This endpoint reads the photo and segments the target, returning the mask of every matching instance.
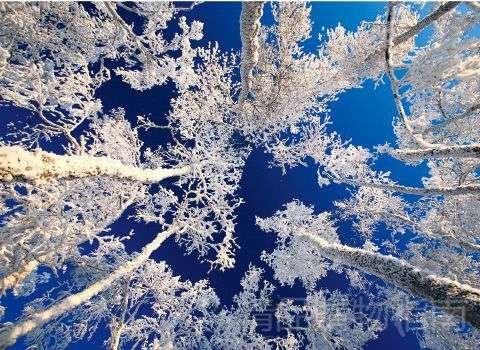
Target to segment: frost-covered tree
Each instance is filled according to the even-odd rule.
[[[205,279],[193,284],[174,275],[166,264],[149,259],[140,267],[88,301],[42,328],[38,328],[28,335],[27,342],[33,344],[40,349],[63,349],[73,342],[91,337],[107,325],[109,334],[104,343],[105,347],[113,350],[126,349],[293,349],[300,341],[290,333],[285,337],[268,338],[257,332],[257,322],[255,316],[271,307],[273,286],[262,279],[262,270],[251,266],[241,282],[242,289],[234,298],[234,306],[228,308],[220,307],[218,297]],[[67,290],[62,285],[52,290],[45,296],[30,302],[24,312],[26,319],[38,311],[49,307],[65,294],[74,296],[76,290],[93,281],[107,277],[110,272],[97,269],[99,260],[112,259],[116,262],[110,265],[111,270],[128,258],[119,240],[104,241],[110,255],[94,254],[73,272],[75,284]]]
[[[401,258],[378,252],[378,248],[368,240],[363,248],[350,247],[341,243],[333,222],[326,213],[315,215],[313,209],[298,202],[292,202],[287,204],[283,211],[279,211],[269,218],[257,218],[257,222],[261,229],[267,232],[274,232],[278,234],[277,247],[273,253],[264,255],[264,260],[274,269],[276,277],[283,283],[292,284],[295,279],[299,279],[309,288],[326,275],[327,270],[341,271],[345,268],[352,268],[366,274],[376,276],[386,283],[400,289],[404,290],[414,296],[428,301],[446,312],[463,318],[477,329],[480,325],[478,317],[480,289],[476,288],[478,280],[472,279],[473,284],[469,285],[463,280],[458,281],[454,278],[449,278],[422,262],[408,257]],[[477,272],[473,271],[471,275],[475,276]],[[462,271],[466,276],[469,271]]]
[[[42,349],[63,349],[73,342],[91,337],[108,325],[109,335],[105,340],[105,347],[112,349],[169,349],[178,348],[193,349],[204,348],[208,343],[207,332],[211,318],[218,306],[218,299],[205,279],[194,284],[187,281],[181,281],[179,277],[173,276],[171,271],[164,262],[158,263],[149,259],[139,268],[113,284],[107,289],[71,312],[36,330],[29,334],[27,341]],[[100,280],[108,275],[109,271],[100,271],[95,268],[95,257],[93,257],[75,271],[75,285],[70,292],[62,288],[61,292],[75,294],[75,289],[81,288],[90,281]],[[25,317],[47,307],[55,301],[52,291],[49,296],[30,302]],[[124,252],[116,257],[117,265],[127,258]],[[114,269],[115,265],[109,267]]]
[[[327,119],[321,115],[328,112],[328,103],[336,98],[341,92],[360,85],[366,78],[378,78],[385,66],[383,59],[377,55],[377,50],[384,50],[386,26],[385,21],[381,16],[372,23],[363,23],[356,33],[349,33],[341,26],[327,32],[326,40],[318,41],[319,49],[313,52],[305,48],[305,41],[312,40],[311,33],[310,6],[303,2],[271,4],[274,24],[257,29],[257,21],[248,22],[250,29],[242,27],[242,41],[246,48],[242,53],[241,69],[242,73],[242,88],[240,100],[240,120],[243,131],[254,140],[259,141],[269,149],[296,140],[296,136],[301,137],[303,128],[310,125],[316,125]],[[408,7],[401,5],[394,15],[395,33],[399,35],[403,30],[416,24],[416,16]],[[399,41],[394,48],[399,63],[412,47],[412,35]],[[249,13],[258,17],[262,15],[261,2],[254,5],[244,6],[243,13]]]
[[[170,3],[137,3],[130,5],[111,3],[100,3],[89,5],[71,2],[67,3],[4,3],[0,10],[1,25],[0,32],[0,67],[1,77],[0,84],[1,102],[28,109],[38,121],[25,129],[17,131],[17,143],[29,146],[37,146],[42,139],[62,135],[70,141],[70,152],[81,153],[80,142],[71,135],[87,120],[101,111],[101,102],[95,95],[96,88],[110,78],[112,69],[135,89],[144,90],[172,79],[182,89],[188,87],[189,76],[193,74],[193,60],[196,54],[190,43],[202,37],[202,24],[198,22],[187,24],[184,17],[179,18],[180,32],[170,41],[165,40],[162,33],[179,11]],[[127,23],[120,14],[120,10],[133,14],[143,23],[139,28]],[[170,53],[181,50],[181,56],[176,58]],[[115,68],[110,68],[114,62],[123,62]]]
[[[339,349],[358,350],[364,348],[366,342],[377,337],[378,333],[382,328],[380,321],[371,318],[361,310],[354,310],[348,296],[337,291],[330,293],[320,290],[320,291],[309,294],[305,300],[304,305],[300,306],[294,305],[292,301],[288,300],[279,305],[277,312],[277,318],[288,327],[292,327],[299,316],[303,314],[303,320],[307,326],[300,328],[306,341],[306,349]]]
[[[234,296],[234,305],[230,308],[225,308],[214,316],[214,326],[212,329],[211,341],[213,349],[276,349],[280,350],[285,349],[298,349],[301,344],[299,339],[289,332],[283,337],[268,338],[258,333],[256,329],[258,325],[255,316],[264,312],[271,306],[272,300],[273,285],[267,281],[262,279],[263,270],[251,266],[241,281],[242,290],[238,294]]]
[[[450,2],[434,8],[432,12],[422,19],[413,11],[414,7],[391,3],[385,15],[378,18],[374,25],[363,23],[355,33],[347,33],[341,26],[330,32],[319,57],[335,57],[340,77],[352,79],[345,87],[360,86],[365,79],[378,79],[384,76],[388,77],[398,114],[394,125],[399,147],[395,149],[388,145],[380,146],[375,153],[365,148],[342,141],[339,135],[327,132],[327,128],[321,124],[308,125],[300,135],[274,145],[271,150],[275,163],[284,168],[300,164],[309,156],[319,165],[319,185],[324,186],[334,182],[354,186],[351,199],[338,203],[339,213],[345,218],[354,220],[354,226],[369,239],[378,224],[385,224],[393,236],[409,231],[417,232],[423,241],[411,245],[404,254],[409,259],[417,259],[418,266],[424,266],[441,276],[454,276],[454,280],[477,287],[476,260],[470,254],[478,252],[478,232],[473,226],[479,216],[476,204],[479,195],[477,149],[474,133],[476,129],[457,123],[475,121],[478,109],[474,98],[478,72],[478,36],[473,29],[478,21],[478,11],[468,7],[458,7],[458,3]],[[427,160],[430,176],[423,179],[424,187],[412,187],[396,183],[389,172],[375,170],[376,155],[386,153],[411,164]],[[315,263],[307,264],[303,271],[299,260],[318,262],[324,258],[306,244],[293,240],[289,251],[278,250],[266,258],[277,267],[281,267],[280,259],[285,259],[293,249],[299,257],[289,271],[300,271],[300,275],[313,276],[308,271]],[[428,25],[433,25],[433,33],[423,47],[417,44],[414,38]],[[394,253],[398,253],[394,236],[390,242],[382,241]],[[322,248],[344,249],[333,241]],[[405,194],[420,196],[416,201],[406,200]],[[345,251],[340,254],[364,254],[361,252]],[[446,101],[451,102],[449,113],[445,111]],[[278,274],[289,273],[284,269]],[[389,279],[380,272],[382,279]],[[429,258],[419,260],[422,255]]]
[[[441,349],[474,348],[480,322],[479,235],[478,230],[480,187],[479,181],[478,100],[479,74],[478,7],[451,2],[432,5],[430,14],[420,17],[417,5],[391,3],[384,14],[350,32],[340,25],[314,40],[309,5],[303,2],[277,3],[251,2],[242,4],[240,19],[241,55],[222,53],[216,44],[198,47],[204,24],[180,16],[185,9],[170,3],[4,3],[0,4],[0,102],[7,112],[22,110],[28,117],[10,124],[11,132],[0,139],[0,293],[26,296],[55,278],[67,280],[28,304],[16,322],[0,325],[0,349],[12,345],[22,336],[40,349],[62,349],[106,326],[109,330],[105,346],[111,349],[295,349],[306,348],[359,349],[381,332],[380,321],[351,306],[351,297],[337,291],[317,290],[317,283],[331,271],[345,273],[351,285],[380,305],[386,305],[392,319],[417,321],[423,329],[418,333],[422,346]],[[268,337],[258,332],[255,314],[267,311],[272,301],[273,285],[262,279],[262,269],[251,267],[240,283],[242,288],[231,307],[222,307],[206,279],[193,283],[174,276],[166,263],[153,261],[152,254],[170,237],[220,270],[234,267],[236,210],[242,201],[236,195],[249,147],[263,147],[283,171],[312,159],[318,167],[318,185],[343,184],[349,186],[350,196],[336,202],[336,212],[316,214],[301,202],[289,202],[284,210],[256,222],[265,231],[278,233],[276,250],[261,255],[282,285],[292,285],[300,278],[308,293],[303,306],[287,302],[278,304],[276,318],[287,327],[286,337]],[[329,106],[348,89],[361,88],[366,80],[389,84],[398,115],[393,119],[397,145],[380,145],[373,151],[342,139],[333,129]],[[140,92],[171,82],[174,93],[167,116],[159,123],[146,116],[131,116],[121,108],[104,112],[97,89],[107,86],[113,75]],[[376,169],[376,158],[390,155],[412,166],[425,161],[430,172],[419,188],[398,184],[391,173]],[[108,232],[117,219],[125,219],[156,224],[157,230],[137,252],[127,253],[127,242],[134,233]],[[362,236],[363,248],[346,245],[336,225],[337,219],[349,223]],[[152,150],[144,145],[145,135],[167,135],[168,140]],[[415,38],[428,26],[434,27],[426,42],[420,45]],[[403,247],[397,237],[414,232],[416,238]],[[293,318],[302,316],[306,326],[300,331],[292,327]],[[458,316],[463,316],[473,328],[458,329]],[[426,311],[411,311],[424,300],[430,303]],[[377,236],[377,228],[385,226],[391,237]],[[262,20],[265,14],[273,20],[266,26]],[[9,311],[0,305],[0,317]]]
[[[49,83],[57,78],[55,69],[71,68],[80,72],[83,66],[89,75],[95,63],[100,60],[103,77],[111,65],[134,88],[143,90],[172,78],[180,94],[174,100],[165,125],[158,125],[145,117],[129,120],[121,109],[104,114],[99,107],[92,112],[79,102],[64,102],[48,91],[43,94],[26,93],[26,97],[38,96],[39,100],[22,99],[17,89],[31,87],[32,78],[1,81],[2,95],[6,102],[33,111],[38,118],[32,130],[18,129],[3,139],[1,164],[3,225],[1,238],[2,292],[12,288],[20,290],[27,277],[41,265],[57,270],[84,264],[90,253],[81,249],[81,243],[99,244],[105,237],[105,230],[130,207],[134,208],[134,217],[138,220],[160,224],[161,231],[138,253],[112,269],[108,260],[98,261],[98,267],[111,273],[92,282],[83,289],[30,314],[16,324],[5,326],[2,330],[2,346],[13,344],[18,337],[27,334],[48,322],[68,314],[142,267],[167,238],[174,235],[188,253],[196,252],[214,266],[223,269],[232,267],[234,262],[234,231],[235,209],[241,201],[235,195],[246,151],[233,144],[233,131],[229,119],[235,105],[225,101],[234,86],[230,78],[232,57],[221,54],[216,46],[193,49],[188,42],[201,38],[201,24],[194,22],[190,28],[183,17],[177,21],[184,34],[175,36],[170,44],[159,34],[177,11],[173,5],[160,3],[123,5],[101,3],[91,6],[73,3],[57,4],[3,4],[2,39],[10,37],[1,48],[6,52],[2,77],[7,77],[10,72],[35,64],[52,65],[52,75],[44,77]],[[170,132],[170,142],[151,150],[144,146],[140,134],[146,130],[153,132],[167,128]],[[133,13],[145,22],[140,33],[135,32],[120,16],[120,8]],[[77,87],[59,82],[63,89],[58,95],[78,97],[83,101],[91,100],[99,83],[91,88],[87,97],[81,97]],[[77,25],[71,16],[86,20],[84,27],[93,29],[91,33],[77,33]],[[102,51],[102,39],[109,45],[116,42],[112,34],[119,35],[123,41]],[[64,153],[46,151],[55,143],[63,147]],[[37,37],[31,29],[34,24],[46,33]],[[166,187],[160,183],[166,178],[174,178],[174,182]],[[179,50],[181,55],[171,59],[169,52]],[[74,52],[89,60],[77,62]],[[78,80],[63,71],[57,75]],[[21,28],[7,26],[7,19]],[[192,101],[203,101],[195,108]]]

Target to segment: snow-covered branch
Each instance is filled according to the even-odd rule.
[[[423,130],[424,134],[429,132],[442,130],[440,129],[447,127],[452,124],[463,120],[469,117],[476,112],[480,110],[480,104],[476,104],[470,107],[462,113],[455,116],[453,116],[445,120],[443,120],[437,124],[434,124],[430,126]]]
[[[31,152],[15,146],[12,147],[4,146],[0,148],[0,179],[3,181],[22,181],[35,183],[60,179],[84,178],[87,177],[102,176],[148,183],[158,182],[171,177],[177,177],[187,174],[190,170],[190,166],[168,169],[144,169],[132,166],[123,165],[120,161],[106,157],[97,157],[86,155],[58,155],[43,151],[35,151]]]
[[[397,258],[359,248],[354,248],[336,243],[332,243],[315,235],[306,234],[302,236],[315,243],[325,256],[335,261],[361,270],[376,276],[419,297],[423,298],[440,307],[444,307],[446,312],[465,318],[472,326],[480,328],[480,289],[454,281],[448,278],[441,277],[415,267],[404,261]]]
[[[434,11],[425,17],[421,20],[415,25],[400,35],[396,36],[392,41],[392,45],[398,45],[403,43],[419,33],[421,31],[429,25],[459,5],[461,3],[458,1],[448,1],[441,5]]]
[[[480,193],[480,185],[461,185],[454,187],[449,187],[427,188],[404,186],[391,183],[383,183],[357,182],[352,181],[348,180],[342,180],[346,183],[356,186],[363,186],[382,189],[397,192],[408,194],[418,195],[423,196],[439,196],[443,195],[445,196],[468,195],[475,195]]]
[[[440,145],[433,147],[418,149],[406,149],[392,150],[390,153],[396,158],[407,161],[414,160],[419,160],[437,158],[435,159],[456,158],[480,158],[480,144],[472,144],[468,145]]]

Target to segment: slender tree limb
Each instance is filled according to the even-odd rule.
[[[460,239],[455,238],[455,236],[447,233],[438,233],[430,231],[426,231],[416,222],[407,216],[402,215],[388,212],[384,212],[372,210],[369,210],[369,212],[380,217],[385,218],[391,217],[409,226],[420,234],[439,240],[440,240],[449,247],[454,248],[461,248],[468,252],[480,253],[480,245],[473,243],[464,241]]]
[[[439,6],[436,10],[431,13],[418,22],[408,30],[392,39],[392,46],[400,45],[413,37],[418,34],[425,28],[432,23],[453,9],[460,4],[460,2],[454,1],[449,1],[444,4]],[[366,61],[373,58],[381,58],[384,53],[384,50],[378,50],[373,53],[367,57]]]
[[[477,1],[465,1],[466,4],[472,9],[478,12],[480,12],[480,3]]]
[[[437,20],[444,15],[459,5],[461,3],[458,1],[448,1],[441,5],[434,11],[425,17],[405,32],[395,37],[392,42],[393,45],[399,45],[405,42],[410,39],[421,31],[433,22]]]
[[[467,118],[473,113],[479,110],[480,110],[480,103],[472,106],[462,113],[456,116],[443,120],[441,123],[429,126],[429,127],[424,130],[423,131],[424,134],[430,132],[439,130],[448,126],[453,123]]]
[[[0,148],[0,181],[18,181],[35,183],[60,179],[82,178],[96,176],[102,176],[148,183],[152,183],[159,182],[167,178],[181,176],[186,174],[192,169],[188,166],[169,169],[144,169],[132,166],[128,166],[123,164],[118,160],[106,157],[97,157],[86,155],[57,155],[52,153],[41,151],[30,152],[18,147],[4,146]]]
[[[125,326],[125,320],[128,309],[128,303],[129,283],[129,279],[127,279],[124,286],[122,298],[121,309],[121,314],[117,321],[111,323],[111,337],[110,346],[111,350],[118,350],[119,348],[122,332]]]
[[[389,2],[389,6],[387,18],[386,43],[385,54],[385,58],[387,74],[389,78],[391,83],[391,87],[396,107],[399,115],[405,127],[414,139],[417,144],[422,147],[428,147],[432,145],[423,139],[422,135],[415,132],[412,127],[410,122],[404,109],[399,90],[398,81],[395,75],[394,70],[391,64],[391,48],[394,44],[393,43],[394,40],[391,35],[392,31],[392,21],[394,4]]]

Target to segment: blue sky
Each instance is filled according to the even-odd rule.
[[[155,259],[167,261],[176,274],[193,281],[208,278],[224,305],[232,304],[232,296],[240,290],[239,282],[250,263],[265,268],[267,279],[273,282],[273,273],[259,258],[262,251],[272,251],[274,244],[275,236],[261,231],[255,226],[255,216],[265,217],[271,215],[292,199],[298,199],[309,205],[313,205],[317,212],[333,209],[332,202],[345,197],[347,193],[344,186],[334,185],[320,189],[317,184],[316,169],[313,165],[291,169],[284,176],[279,168],[269,168],[268,163],[271,158],[260,149],[255,149],[248,159],[241,183],[240,196],[246,201],[238,210],[237,236],[240,248],[237,252],[235,268],[224,272],[214,271],[208,274],[209,265],[199,263],[196,256],[184,256],[184,250],[171,239],[153,255]],[[370,147],[387,142],[394,143],[392,121],[396,111],[388,83],[375,87],[372,82],[367,82],[364,88],[352,90],[343,94],[338,101],[331,104],[332,127],[345,139],[351,139],[353,144]],[[99,89],[98,95],[102,100],[105,111],[115,107],[124,107],[129,118],[133,118],[139,114],[151,114],[155,120],[161,120],[168,110],[173,88],[169,85],[139,93],[129,88],[116,77]],[[204,22],[204,38],[200,44],[205,44],[209,41],[217,41],[223,51],[240,50],[239,23],[240,3],[203,3],[184,15],[190,20],[194,19]],[[323,2],[312,4],[313,34],[316,38],[323,28],[333,28],[339,23],[353,31],[362,20],[372,20],[386,9],[385,3],[377,2],[364,3],[354,2]],[[377,339],[369,343],[365,349],[419,349],[413,334],[400,335],[396,328],[391,324]],[[394,179],[406,185],[419,185],[424,168],[403,167],[399,162],[386,158],[380,158],[378,165],[382,170],[392,170]],[[138,231],[129,248],[137,251],[156,231],[154,225],[136,225],[122,217],[112,228],[120,234],[126,233],[133,227]],[[275,294],[276,299],[305,296],[304,290],[297,283],[293,288],[279,287]],[[345,289],[345,279],[330,274],[320,285],[334,289]],[[98,332],[87,347],[93,349],[101,346],[106,333]],[[163,141],[165,136],[157,133],[147,135],[146,143],[153,146]],[[355,233],[341,226],[341,237],[347,240]],[[70,349],[86,349],[84,342],[71,345]],[[21,344],[13,349],[23,349]]]

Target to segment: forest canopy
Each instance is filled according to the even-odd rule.
[[[374,18],[366,18],[353,30],[342,25],[326,28],[314,18],[324,4],[260,2],[235,3],[235,35],[241,45],[240,51],[208,39],[216,8],[224,5],[213,3],[141,2],[0,2],[0,349],[58,349],[91,348],[155,350],[166,349],[366,349],[385,345],[392,330],[404,341],[398,348],[406,348],[413,337],[416,349],[478,349],[480,345],[480,9],[478,2],[386,3]],[[384,130],[369,130],[366,122],[358,133],[375,135],[382,142],[368,145],[345,135],[334,109],[353,92],[383,90],[381,97],[392,111],[379,117],[389,125],[390,139]],[[273,189],[297,171],[305,171],[289,189],[302,189],[272,209],[246,210],[255,197],[247,184]],[[353,108],[346,124],[369,119]],[[209,11],[211,21],[200,21],[201,10]],[[266,171],[278,172],[277,177],[262,177]],[[276,197],[271,189],[260,195]]]

